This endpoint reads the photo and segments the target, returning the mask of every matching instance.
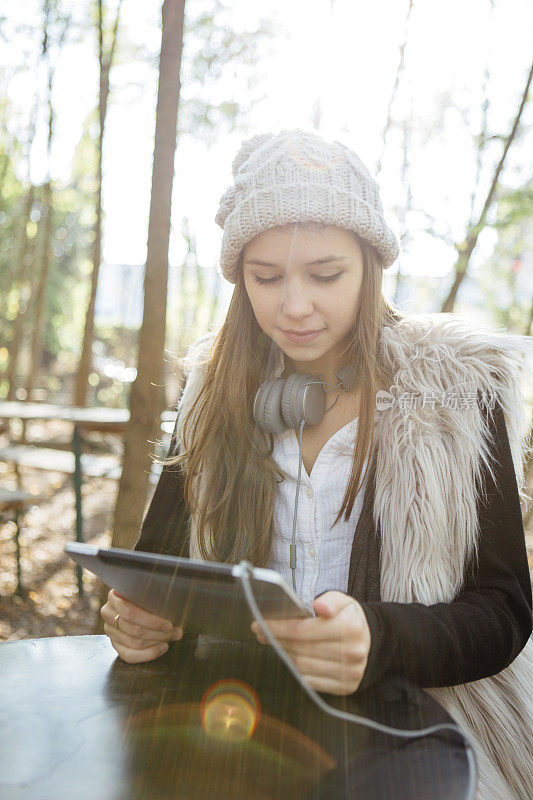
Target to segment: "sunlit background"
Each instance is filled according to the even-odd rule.
[[[179,274],[187,251],[182,229],[185,220],[195,241],[198,262],[211,281],[217,264],[221,233],[214,221],[219,198],[229,184],[231,161],[242,139],[261,131],[310,126],[351,146],[379,179],[385,210],[402,243],[402,256],[386,276],[387,293],[406,309],[437,310],[449,287],[458,244],[463,240],[469,221],[479,216],[520,101],[530,63],[533,5],[525,0],[491,0],[414,2],[383,0],[367,3],[350,0],[265,0],[261,4],[240,0],[225,4],[192,0],[186,6],[191,32],[186,36],[170,243],[169,328],[176,339],[176,324],[195,325],[178,317]],[[142,313],[142,274],[145,260],[160,39],[160,3],[153,0],[138,3],[125,0],[122,7],[104,143],[103,204],[104,208],[103,259],[96,309],[96,324],[138,326]],[[42,4],[39,0],[8,0],[3,4],[2,79],[4,150],[14,138],[20,144],[15,173],[24,180],[29,156],[31,180],[38,185],[46,176],[47,113],[42,102],[33,146],[24,140],[37,86],[45,98],[46,70],[39,62]],[[88,130],[94,137],[98,77],[92,3],[64,4],[73,18],[62,46],[55,45],[53,99],[56,118],[50,157],[50,177],[62,187],[72,183],[76,160],[83,162],[80,141],[92,114]],[[503,235],[489,223],[481,234],[455,307],[494,321],[525,326],[533,289],[531,214]],[[224,38],[215,31],[194,31],[194,18],[212,9],[217,26],[227,26],[241,38],[265,25],[248,62],[237,59],[196,78],[191,69],[198,51],[207,48],[219,57]],[[531,205],[532,108],[529,102],[521,119],[521,135],[509,149],[499,195],[529,188]],[[89,267],[80,263],[80,282],[75,296],[83,306]],[[222,103],[243,105],[235,119],[212,107]],[[222,280],[219,320],[227,307],[232,287]],[[195,118],[209,103],[211,123],[195,124]],[[479,136],[484,130],[489,137],[478,160]],[[496,202],[488,214],[492,223],[502,210]],[[399,269],[405,278],[397,287],[395,273]],[[117,2],[107,4],[110,20]],[[117,372],[126,381],[131,373]],[[76,351],[74,338],[66,344]]]
[[[142,373],[138,352],[143,311],[151,311],[144,290],[161,39],[161,0],[4,0],[0,8],[0,400],[130,411],[135,380],[164,394],[146,416],[157,423],[155,433],[134,420],[146,474],[158,479],[149,462],[147,442],[165,453],[173,419],[159,421],[158,408],[174,409],[184,379],[175,357],[184,355],[190,342],[222,323],[233,289],[217,271],[222,232],[214,221],[220,198],[232,181],[231,163],[243,140],[259,133],[301,127],[340,141],[355,150],[379,182],[385,213],[402,246],[399,259],[384,274],[384,294],[406,312],[450,310],[512,333],[531,336],[533,328],[533,124],[531,92],[533,5],[529,0],[295,0],[186,0],[172,202],[166,325],[149,368],[165,360],[160,374]],[[44,472],[32,471],[26,487],[56,493],[26,513],[21,572],[37,574],[48,558],[61,560],[65,541],[75,530],[73,497],[61,488],[71,479],[56,471],[47,485]],[[86,623],[82,612],[75,618],[76,584],[71,564],[48,592],[29,584],[29,596],[41,618],[38,629],[30,616],[19,619],[15,604],[0,626],[0,638],[20,638],[43,627],[55,612],[55,634]],[[118,525],[110,510],[119,493],[117,481],[83,485],[87,538],[108,545]],[[108,58],[114,41],[102,151],[102,250],[97,281],[94,250],[97,226],[99,106],[98,7],[102,7],[104,57]],[[20,443],[29,430],[32,443],[63,436],[62,446],[68,449],[72,429],[63,420],[23,423],[12,410],[9,424],[0,417],[0,437]],[[16,586],[13,519],[0,532],[0,585],[0,592],[11,596]],[[138,517],[122,522],[134,538],[150,487],[134,492]],[[525,371],[524,388],[530,421],[533,409],[533,371]],[[15,473],[0,458],[0,481],[15,488]],[[123,461],[140,473],[140,450]],[[40,535],[49,526],[50,544],[40,550]],[[94,316],[90,306],[91,282],[96,286]],[[122,441],[113,452],[122,457]]]

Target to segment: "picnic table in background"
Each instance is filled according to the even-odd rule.
[[[32,493],[19,490],[13,490],[0,487],[0,522],[12,520],[15,525],[16,568],[17,570],[17,584],[16,591],[19,596],[22,595],[22,586],[20,556],[20,543],[19,539],[20,529],[20,517],[26,510],[30,506],[38,502],[39,497]]]
[[[10,462],[17,466],[24,466],[67,473],[73,475],[76,515],[76,540],[83,543],[82,474],[92,477],[104,477],[119,480],[122,470],[121,459],[115,455],[82,453],[82,431],[100,432],[121,435],[126,431],[130,418],[130,413],[128,409],[97,407],[93,408],[75,407],[33,402],[15,401],[0,402],[0,420],[45,421],[61,421],[71,423],[73,427],[71,443],[71,452],[35,444],[21,444],[15,441],[0,450],[0,459]],[[161,427],[166,436],[171,432],[176,411],[164,411],[161,416]],[[17,523],[17,592],[21,593],[20,558]],[[76,568],[79,594],[83,595],[82,572],[78,564]],[[157,480],[157,471],[153,472],[152,480]]]

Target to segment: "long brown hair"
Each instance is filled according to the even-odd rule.
[[[246,289],[243,274],[243,252],[240,254],[237,280],[225,321],[216,336],[204,362],[205,380],[192,407],[183,420],[182,451],[166,459],[165,464],[178,464],[185,475],[184,498],[191,514],[195,515],[198,551],[203,559],[234,563],[245,557],[256,566],[268,566],[274,534],[274,508],[277,484],[287,476],[272,458],[274,444],[273,435],[260,430],[253,417],[253,402],[257,389],[270,373],[272,354],[271,340],[263,333],[256,320]],[[346,363],[354,366],[360,390],[360,411],[350,477],[345,495],[334,524],[343,516],[347,522],[362,483],[361,476],[366,458],[373,447],[375,396],[378,388],[388,388],[390,376],[382,374],[378,356],[378,341],[382,326],[402,319],[400,312],[386,301],[382,293],[382,268],[377,250],[357,236],[362,251],[364,267],[359,306],[346,345]]]

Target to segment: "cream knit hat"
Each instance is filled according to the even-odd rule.
[[[314,221],[327,225],[336,225],[353,231],[376,248],[382,259],[384,269],[396,261],[399,251],[397,239],[385,221],[377,183],[356,154],[340,142],[329,143],[315,133],[296,129],[282,131],[278,134],[264,133],[243,141],[232,165],[234,184],[222,195],[215,221],[223,230],[220,264],[222,274],[231,283],[236,283],[238,259],[243,246],[261,232],[271,227],[297,222]]]

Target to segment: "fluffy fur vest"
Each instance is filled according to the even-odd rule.
[[[494,396],[503,407],[520,496],[527,501],[524,471],[527,423],[519,382],[528,343],[527,338],[483,328],[451,314],[411,315],[382,330],[377,356],[394,379],[382,412],[376,415],[375,441],[378,449],[373,514],[381,533],[381,561],[380,588],[382,601],[433,603],[450,602],[461,590],[465,567],[477,544],[478,530],[476,488],[483,462],[488,465],[488,430],[476,398],[479,389],[489,402]],[[505,670],[487,678],[455,686],[426,689],[470,735],[475,745],[478,765],[478,788],[475,800],[529,800],[533,795],[533,763],[530,752],[533,730],[533,637],[517,657]],[[198,362],[208,351],[214,335],[209,333],[193,345],[188,353],[189,377],[178,407],[179,419],[183,419],[201,388],[204,373]],[[194,552],[194,523],[191,519],[191,556]]]

